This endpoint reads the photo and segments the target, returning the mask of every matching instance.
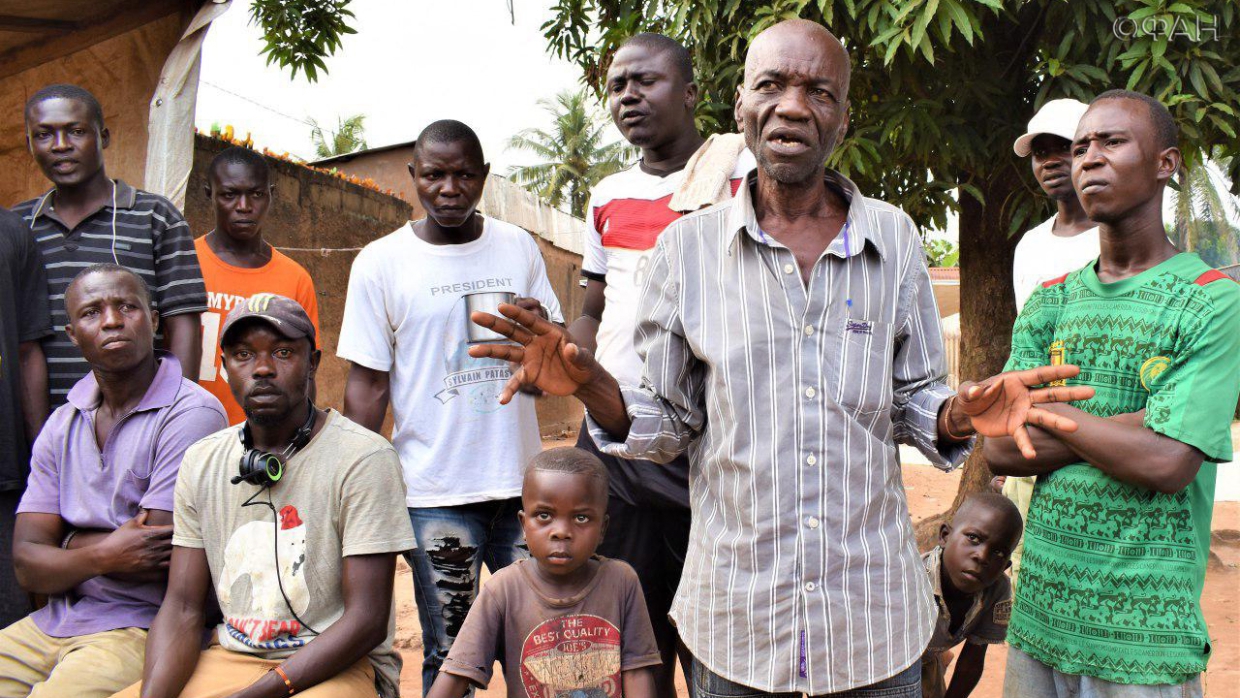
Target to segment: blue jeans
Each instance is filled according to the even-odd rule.
[[[1115,683],[1093,677],[1065,674],[1010,646],[1007,655],[1003,698],[1202,698],[1203,690],[1200,674],[1184,683],[1176,685],[1132,685]]]
[[[493,573],[514,562],[528,556],[517,514],[521,507],[520,498],[515,498],[436,508],[409,508],[409,513],[418,547],[405,555],[413,571],[414,592],[422,631],[424,658],[422,672],[423,697],[427,695],[477,595],[482,563]]]
[[[696,698],[799,698],[802,694],[797,692],[779,693],[770,693],[747,687],[730,681],[712,672],[695,658],[692,667],[692,695]],[[919,659],[906,669],[891,677],[871,685],[829,694],[823,694],[823,698],[922,698],[921,677],[921,663]]]

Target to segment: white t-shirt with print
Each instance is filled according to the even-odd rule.
[[[485,217],[483,234],[475,241],[457,245],[433,245],[420,239],[409,224],[365,246],[352,265],[337,355],[344,359],[390,375],[390,397],[395,423],[392,438],[403,467],[409,508],[449,506],[519,496],[523,466],[541,449],[533,396],[518,394],[506,407],[499,404],[498,395],[510,376],[507,362],[469,357],[469,294],[507,292],[539,299],[553,321],[563,322],[561,309],[548,280],[545,265],[534,238],[520,227]]]
[[[584,244],[583,273],[606,281],[604,310],[597,336],[596,356],[602,366],[623,383],[640,384],[643,366],[635,344],[638,302],[653,248],[659,235],[671,223],[683,215],[667,206],[684,179],[685,169],[662,177],[641,171],[640,163],[603,179],[593,189],[587,211]],[[746,174],[757,166],[749,149],[743,149],[729,180],[734,194]]]
[[[1018,314],[1039,284],[1079,269],[1098,257],[1100,253],[1099,232],[1097,226],[1072,237],[1054,236],[1053,231],[1056,215],[1026,233],[1017,245],[1014,256],[1013,269],[1013,283]]]

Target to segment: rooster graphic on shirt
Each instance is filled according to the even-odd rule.
[[[306,613],[310,600],[305,574],[306,527],[294,506],[288,504],[278,511],[278,522],[252,521],[237,528],[229,538],[225,551],[223,568],[217,587],[218,600],[225,614],[226,630],[233,639],[253,648],[266,650],[292,648],[305,644],[305,640],[297,637],[304,626],[294,617]]]

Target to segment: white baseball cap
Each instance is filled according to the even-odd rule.
[[[1055,135],[1069,140],[1073,140],[1080,119],[1089,106],[1077,100],[1064,98],[1047,102],[1033,117],[1028,123],[1027,132],[1016,140],[1013,146],[1014,152],[1021,157],[1028,157],[1031,153],[1031,143],[1038,135],[1045,134]]]

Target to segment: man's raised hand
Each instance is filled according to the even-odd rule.
[[[1072,420],[1035,406],[1040,403],[1065,402],[1091,399],[1094,395],[1094,389],[1087,386],[1056,386],[1035,388],[1052,382],[1074,377],[1079,374],[1079,367],[1072,365],[1038,367],[1021,371],[1004,372],[978,383],[964,382],[960,387],[955,407],[968,416],[976,432],[984,436],[995,437],[1011,436],[1025,457],[1031,459],[1037,455],[1025,426],[1031,424],[1048,429],[1069,432],[1075,431],[1078,425]]]
[[[501,404],[507,404],[522,386],[534,386],[551,395],[566,396],[575,394],[580,387],[594,379],[599,366],[590,353],[574,344],[565,330],[531,311],[512,304],[503,303],[497,308],[504,318],[483,312],[472,312],[470,319],[475,323],[513,340],[516,344],[482,344],[471,347],[468,354],[475,358],[494,358],[520,365],[499,395]]]

